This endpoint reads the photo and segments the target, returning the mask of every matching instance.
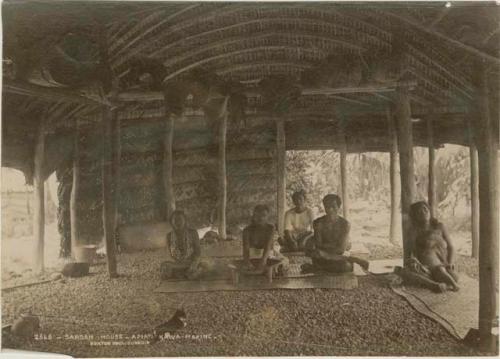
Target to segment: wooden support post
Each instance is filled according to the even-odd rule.
[[[406,264],[410,254],[412,243],[408,243],[410,226],[409,211],[410,206],[414,200],[415,188],[412,129],[410,104],[409,91],[407,87],[399,87],[397,93],[396,116],[397,122],[398,144],[400,160],[401,194],[402,223],[403,233],[403,242],[404,264]]]
[[[499,209],[498,156],[499,145],[498,140],[498,131],[495,127],[491,118],[490,107],[490,96],[488,82],[488,74],[486,64],[478,61],[477,72],[477,91],[476,95],[479,115],[476,128],[478,153],[479,181],[479,202],[480,210],[479,219],[480,223],[479,260],[479,326],[480,342],[483,350],[494,352],[498,350],[494,338],[491,334],[493,324],[498,314],[497,300],[498,272]]]
[[[80,158],[80,131],[78,119],[75,119],[74,143],[73,150],[72,185],[70,199],[70,213],[71,235],[71,250],[72,256],[74,259],[76,246],[79,245],[80,238],[79,237],[80,232],[79,225],[79,207],[80,177],[81,173],[80,166],[81,163]]]
[[[121,121],[118,115],[118,113],[114,113],[112,117],[112,172],[113,184],[112,188],[113,194],[114,212],[115,212],[113,217],[114,221],[115,244],[118,246],[119,240],[119,230],[120,222],[119,209],[118,202],[119,204],[120,191],[121,173],[120,169],[121,153]]]
[[[434,141],[433,118],[432,114],[427,120],[427,129],[428,151],[428,157],[429,161],[428,168],[428,202],[430,209],[431,216],[435,218],[436,212],[436,199],[435,176],[435,156]]]
[[[344,145],[340,152],[340,170],[341,182],[342,194],[341,192],[342,199],[343,217],[348,220],[349,205],[348,201],[347,186],[346,161],[347,153]]]
[[[174,188],[173,181],[173,144],[175,120],[174,119],[174,114],[170,113],[168,108],[171,104],[166,104],[166,115],[165,130],[164,145],[163,168],[163,177],[166,200],[166,211],[167,221],[169,220],[172,213],[176,209]]]
[[[348,198],[347,175],[347,150],[345,130],[345,124],[342,120],[339,122],[338,129],[339,153],[340,153],[340,173],[341,193],[343,216],[347,220],[349,216],[349,202]]]
[[[474,130],[469,117],[468,124],[469,136],[470,170],[470,176],[471,208],[471,239],[472,243],[471,256],[477,259],[479,256],[479,191],[478,168],[478,153],[475,141]]]
[[[34,219],[33,223],[34,231],[33,231],[36,244],[35,263],[34,268],[36,273],[41,274],[44,270],[44,245],[45,223],[45,195],[44,197],[45,188],[44,183],[45,181],[43,173],[45,149],[45,128],[44,123],[45,119],[41,118],[35,149],[34,158]]]
[[[283,118],[279,118],[276,123],[277,125],[276,139],[277,151],[277,208],[278,230],[280,236],[284,236],[284,228],[285,226],[284,219],[286,207],[286,144],[285,121]]]
[[[113,119],[117,114],[108,109],[104,109],[102,115],[102,157],[101,161],[102,167],[102,185],[103,207],[103,221],[104,237],[106,252],[108,272],[110,278],[117,277],[116,248],[115,237],[115,219],[116,209],[115,199],[113,193],[113,166],[112,161],[114,157],[112,153]]]
[[[396,245],[400,245],[396,238],[397,224],[397,218],[399,207],[399,197],[398,192],[400,191],[399,184],[398,173],[397,175],[398,148],[397,135],[392,114],[389,108],[387,110],[387,117],[391,144],[390,157],[390,165],[389,169],[390,175],[390,214],[390,222],[389,239],[392,244]]]
[[[226,221],[227,195],[227,184],[226,161],[226,143],[228,112],[227,110],[228,106],[229,97],[226,97],[224,101],[220,116],[219,122],[218,149],[219,189],[218,193],[219,203],[218,228],[220,238],[225,239],[227,234],[226,231],[227,226]]]

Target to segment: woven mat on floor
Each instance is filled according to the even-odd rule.
[[[275,278],[272,283],[268,283],[264,276],[252,276],[241,278],[238,284],[233,284],[229,279],[224,279],[197,281],[163,281],[154,292],[161,293],[197,292],[220,291],[239,291],[258,290],[281,289],[295,289],[318,288],[341,289],[346,290],[353,289],[358,287],[358,278],[352,273],[337,275],[309,275],[305,277],[279,278]]]
[[[392,288],[395,292],[405,298],[415,310],[439,323],[451,334],[459,339],[463,339],[470,328],[478,328],[479,290],[479,282],[461,273],[459,285],[461,289],[457,292],[448,291],[444,293],[435,293],[425,288],[405,286]]]

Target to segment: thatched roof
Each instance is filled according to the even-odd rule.
[[[164,114],[162,89],[195,71],[208,73],[224,87],[238,85],[238,94],[245,94],[244,119],[231,122],[230,131],[248,131],[248,142],[267,133],[273,134],[275,113],[267,104],[272,88],[263,86],[269,78],[286,79],[297,86],[298,92],[286,106],[287,148],[335,148],[334,136],[339,121],[346,122],[349,151],[388,151],[387,109],[394,101],[396,88],[400,83],[410,84],[415,144],[426,145],[425,120],[427,116],[434,115],[438,146],[444,143],[468,144],[463,122],[474,115],[475,71],[478,60],[490,65],[493,99],[498,102],[498,82],[500,58],[500,7],[494,2],[459,2],[447,7],[445,2],[383,3],[322,3],[172,2],[36,2],[8,1],[3,4],[4,36],[4,60],[12,61],[16,68],[4,81],[3,116],[3,164],[30,171],[33,148],[32,140],[41,116],[47,118],[53,133],[71,132],[77,117],[84,120],[110,102],[94,89],[101,80],[117,90],[113,98],[119,99],[120,117],[132,119],[161,119]],[[185,120],[176,124],[178,148],[202,147],[210,143],[210,138],[202,140],[207,127],[203,111],[188,110]],[[54,50],[56,45],[83,61],[77,64],[64,62]],[[148,65],[151,69],[152,80],[147,83],[133,83]],[[192,133],[199,133],[200,142],[189,143]],[[81,47],[71,48],[75,35]],[[130,77],[136,65],[142,69]],[[71,84],[61,87],[61,81]]]

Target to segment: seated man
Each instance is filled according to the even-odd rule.
[[[305,195],[303,191],[293,192],[292,199],[295,207],[289,210],[285,214],[285,223],[283,247],[287,251],[304,251],[307,241],[313,236],[312,225],[314,218],[312,210],[305,205]]]
[[[288,259],[279,252],[279,248],[275,248],[277,235],[274,225],[268,223],[269,208],[265,205],[257,205],[254,209],[252,219],[252,223],[243,230],[243,263],[245,267],[251,270],[264,271],[268,259],[276,259],[281,261],[283,271],[288,263]],[[255,268],[250,259],[250,257],[258,258],[258,263]]]
[[[177,210],[171,214],[170,222],[174,231],[167,234],[167,256],[169,259],[161,264],[160,275],[162,279],[182,278],[195,279],[210,271],[212,267],[211,263],[206,259],[201,259],[200,242],[198,232],[194,229],[188,228],[186,224],[186,218],[183,211]]]
[[[349,236],[350,226],[349,222],[338,214],[341,206],[341,200],[336,194],[329,194],[322,199],[326,214],[313,222],[314,234],[314,238],[309,243],[306,254],[312,258],[312,270],[316,269],[325,270],[330,272],[341,273],[354,271],[352,263],[357,263],[366,270],[368,269],[368,262],[359,258],[344,255],[344,252],[350,249]]]

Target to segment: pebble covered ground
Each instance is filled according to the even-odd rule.
[[[478,354],[458,342],[436,323],[414,311],[408,304],[389,289],[383,277],[368,276],[359,278],[359,288],[350,291],[318,289],[164,294],[152,292],[159,283],[158,268],[162,259],[161,251],[130,254],[121,254],[118,258],[120,278],[110,280],[106,274],[106,265],[92,266],[92,276],[76,279],[62,279],[49,283],[4,291],[2,307],[3,323],[10,323],[22,313],[31,312],[41,316],[42,334],[52,335],[52,340],[23,340],[7,336],[2,339],[2,347],[30,350],[58,352],[80,357],[160,356],[285,355],[474,355]],[[151,333],[152,328],[168,319],[178,307],[183,307],[187,314],[188,326],[180,332],[181,337],[161,341],[155,344],[121,345],[90,345],[89,335],[94,335],[94,343],[100,335],[119,334],[127,336]],[[66,335],[68,340],[55,339]]]

